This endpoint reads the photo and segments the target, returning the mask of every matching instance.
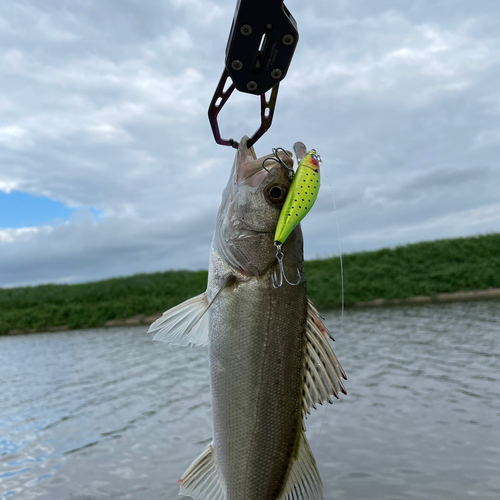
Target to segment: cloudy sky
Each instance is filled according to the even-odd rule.
[[[236,0],[43,0],[15,0],[3,3],[0,12],[0,286],[82,281],[176,268],[206,268],[216,212],[235,151],[215,144],[205,113],[223,68],[225,48]],[[391,0],[288,0],[286,4],[298,22],[300,39],[288,76],[281,85],[273,127],[256,145],[257,155],[268,154],[273,146],[290,148],[297,139],[321,153],[335,196],[343,252],[392,246],[417,241],[500,231],[500,3],[496,0]],[[325,175],[319,201],[303,224],[307,258],[338,253],[337,224],[328,180]],[[238,138],[255,130],[259,121],[259,99],[251,95],[235,95],[220,116],[222,135]]]

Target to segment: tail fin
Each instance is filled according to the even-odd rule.
[[[315,460],[313,456],[307,440],[303,431],[300,436],[299,451],[297,460],[293,462],[287,482],[279,500],[319,500],[323,499],[323,486]]]

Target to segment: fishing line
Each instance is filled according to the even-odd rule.
[[[341,313],[340,330],[340,334],[344,333],[343,332],[344,306],[344,287],[343,264],[343,260],[341,244],[340,232],[340,228],[336,203],[335,197],[333,189],[330,178],[328,174],[327,170],[323,164],[323,168],[326,174],[330,189],[334,208],[335,220],[336,221],[337,237],[339,253],[340,266],[341,284]]]
[[[341,311],[340,328],[340,332],[341,338],[343,331],[344,307],[344,287],[343,264],[342,252],[340,236],[340,228],[334,192],[327,170],[323,162],[322,169],[326,175],[330,189],[332,199],[333,203],[336,225],[340,264],[341,286]],[[322,430],[326,417],[327,410],[329,405],[325,405],[325,407],[318,435],[314,449],[314,456],[316,454],[320,441]]]

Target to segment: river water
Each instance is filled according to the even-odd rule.
[[[308,435],[325,484],[325,499],[362,500],[425,500],[500,499],[500,301],[346,311],[341,332],[339,312],[326,314],[327,324],[338,341],[333,346],[347,373],[347,397],[314,411],[307,421]],[[135,327],[0,337],[0,500],[174,499],[177,495],[177,479],[211,439],[211,429],[207,357],[206,348],[178,348],[151,341],[144,328]]]

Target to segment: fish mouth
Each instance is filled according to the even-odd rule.
[[[274,170],[284,168],[280,164],[271,154],[266,157],[264,157],[262,162],[260,162],[252,168],[240,176],[240,181],[246,180],[260,172],[265,171],[268,175]],[[275,162],[270,162],[264,165],[265,161],[271,159]]]
[[[237,239],[242,239],[248,237],[256,236],[269,235],[274,235],[275,231],[259,231],[251,229],[250,229],[246,227],[241,230],[239,236],[238,234]]]
[[[261,171],[265,170],[262,164],[261,166],[257,166],[256,168],[249,171],[242,175],[240,179],[243,180],[245,180],[251,177]]]

